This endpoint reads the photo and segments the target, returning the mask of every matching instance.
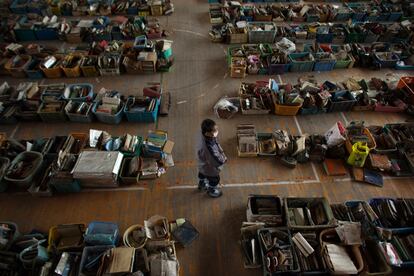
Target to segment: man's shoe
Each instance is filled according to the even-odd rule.
[[[217,198],[221,196],[222,195],[222,191],[220,189],[216,188],[209,188],[207,194],[211,197],[213,198]]]
[[[202,180],[200,180],[198,184],[198,190],[201,191],[205,191],[207,189],[207,185],[206,181]]]

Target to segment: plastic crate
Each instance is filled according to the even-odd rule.
[[[31,185],[34,178],[41,167],[43,162],[43,156],[41,153],[37,152],[30,151],[26,151],[17,155],[13,160],[10,165],[10,168],[15,166],[19,163],[24,160],[32,162],[32,166],[26,177],[22,178],[14,178],[10,176],[9,177],[7,173],[4,177],[4,180],[11,184],[21,188],[27,188]]]
[[[14,33],[17,41],[33,41],[37,40],[37,38],[33,29],[33,27],[29,27],[31,28],[14,28]]]
[[[28,65],[25,70],[24,70],[28,78],[33,79],[40,79],[44,77],[43,72],[40,68],[40,66],[41,60],[37,59],[32,59]]]
[[[249,43],[273,43],[275,39],[277,30],[277,28],[275,24],[271,22],[251,22],[247,24],[248,28],[248,31]],[[253,30],[253,27],[258,25],[259,26],[263,26],[264,24],[269,25],[270,25],[274,28],[271,30],[266,31],[264,30],[260,30],[262,31],[257,30]]]
[[[314,58],[312,54],[308,52],[303,52],[301,53],[293,53],[288,55],[290,63],[290,71],[293,72],[308,72],[313,70],[314,64],[315,63]],[[298,59],[306,57],[306,56],[310,56],[311,61],[302,61],[298,60]]]
[[[85,242],[88,245],[109,245],[116,246],[119,239],[119,229],[118,224],[109,222],[102,222],[94,221],[89,223],[84,236]]]
[[[83,76],[88,77],[95,77],[99,76],[99,72],[96,66],[98,61],[97,58],[97,56],[93,56],[93,58],[96,58],[96,62],[95,65],[85,65],[86,59],[88,57],[83,57],[80,64],[80,68],[82,72]]]
[[[329,98],[328,103],[327,112],[336,112],[351,111],[351,110],[356,103],[357,102],[353,95],[349,91],[345,90],[340,90],[342,91],[338,91],[331,93],[333,95]],[[338,101],[339,96],[347,99],[344,101]]]
[[[396,54],[389,52],[376,52],[374,53],[373,54],[374,60],[379,64],[380,68],[394,68],[399,60],[398,54],[397,56]],[[383,59],[385,58],[381,55],[385,55],[387,54],[391,54],[391,58],[387,59]]]
[[[277,196],[269,195],[249,195],[247,203],[246,212],[247,222],[260,222],[268,224],[266,225],[279,226],[286,226],[283,206],[281,198]],[[261,214],[257,212],[261,207],[268,208],[274,208],[275,210],[279,210],[279,212],[275,211],[275,213],[271,214]]]
[[[133,100],[130,97],[127,102],[124,108],[124,112],[128,121],[131,122],[141,122],[152,123],[157,121],[158,112],[160,103],[160,99],[157,99],[156,102],[154,110],[151,112],[133,112],[129,111],[128,107],[128,103]]]
[[[410,96],[410,104],[414,104],[414,77],[412,76],[403,76],[405,77],[401,77],[397,85],[397,88],[405,90]]]
[[[60,65],[61,63],[61,57],[58,57],[54,56],[56,57],[58,61],[56,63],[53,68],[47,68],[43,66],[43,61],[40,66],[40,67],[44,74],[47,78],[60,78],[63,76],[63,72]]]
[[[369,204],[372,208],[379,218],[379,226],[393,232],[394,233],[402,233],[408,231],[414,231],[414,227],[390,227],[392,228],[386,227],[382,224],[381,223],[381,214],[380,214],[375,210],[377,210],[377,206],[381,203],[381,201],[392,201],[395,207],[395,204],[396,200],[392,198],[383,197],[379,197],[377,198],[371,198],[368,202]]]
[[[83,247],[83,238],[82,238],[86,228],[86,224],[60,224],[62,225],[53,226],[49,229],[48,240],[48,247],[47,249],[49,253],[56,254],[66,251],[66,252],[70,251],[72,252],[81,251]],[[70,240],[69,244],[64,243],[60,246],[60,241],[64,239]],[[76,240],[81,241],[80,243],[74,243]]]
[[[11,2],[10,8],[11,12],[17,14],[26,14],[28,12],[27,9],[27,5],[28,1],[26,0],[15,0]]]
[[[295,116],[299,111],[302,105],[303,104],[293,105],[287,105],[279,104],[275,102],[274,104],[275,106],[275,113],[276,115],[287,116]]]
[[[84,114],[70,113],[73,104],[77,104],[73,101],[69,101],[65,108],[65,112],[67,116],[71,122],[90,123],[93,121],[93,114],[92,110],[93,106],[93,103],[83,103],[87,105],[88,105],[86,114]],[[77,103],[80,104],[82,103]]]
[[[268,74],[271,75],[278,75],[283,74],[289,72],[290,64],[269,64],[268,70]]]
[[[268,231],[277,237],[279,237],[275,239],[285,241],[286,244],[289,245],[292,253],[293,261],[293,269],[286,271],[269,272],[267,268],[267,264],[265,254],[266,256],[265,247],[262,240],[263,239],[259,239],[261,256],[262,258],[263,274],[264,276],[283,275],[298,275],[300,271],[299,263],[298,261],[289,229],[285,227],[274,227],[270,228],[262,228],[257,230],[257,235],[263,232]]]
[[[98,274],[98,270],[100,266],[103,254],[114,247],[113,245],[103,245],[99,246],[87,246],[83,248],[82,255],[81,262],[80,262],[78,275],[81,276],[89,276],[96,275]],[[85,266],[89,263],[95,263],[94,261],[96,261],[96,265],[92,265],[87,269],[85,269]]]
[[[124,112],[124,105],[125,104],[121,103],[121,106],[116,114],[112,115],[113,114],[109,114],[98,112],[96,111],[98,106],[100,103],[96,102],[98,103],[95,103],[92,109],[92,111],[95,115],[98,121],[109,124],[117,124],[121,123]]]
[[[58,40],[59,38],[58,30],[54,28],[42,28],[40,29],[34,29],[34,32],[36,36],[37,40]]]
[[[2,192],[6,191],[8,186],[6,181],[3,181],[4,176],[10,164],[10,160],[8,158],[4,157],[0,157],[0,192]]]
[[[94,92],[93,85],[89,83],[73,83],[75,84],[71,84],[67,85],[65,89],[63,94],[63,98],[64,100],[83,101],[91,101],[93,100],[95,95]],[[80,97],[71,97],[70,94],[72,89],[76,87],[82,87],[87,89],[88,93],[86,96]]]
[[[139,178],[139,172],[137,176],[126,176],[126,172],[128,168],[129,164],[132,159],[132,157],[124,157],[122,161],[120,172],[120,179],[123,185],[132,185],[137,183]]]
[[[0,246],[0,251],[8,251],[13,244],[19,237],[20,235],[17,224],[13,222],[7,221],[0,221],[0,225],[6,224],[11,230],[13,234],[12,235],[11,239],[6,243]]]
[[[369,142],[367,143],[370,151],[375,149],[376,147],[376,143],[375,139],[372,135],[368,128],[364,127],[363,130],[363,134],[368,137]],[[353,146],[349,138],[350,137],[348,137],[345,144],[346,148],[349,154],[350,153],[352,152],[352,148]]]
[[[66,121],[65,108],[64,110],[65,103],[64,101],[60,101],[57,103],[60,103],[61,109],[60,111],[54,112],[45,111],[43,110],[45,103],[43,102],[41,103],[37,112],[42,121],[47,123],[56,122],[61,122]]]
[[[334,69],[336,62],[335,56],[332,54],[330,54],[330,59],[320,59],[318,58],[324,55],[324,53],[315,53],[314,56],[315,58],[315,62],[313,70],[316,71],[330,71]]]
[[[313,115],[317,114],[326,113],[326,109],[324,108],[319,108],[316,106],[307,108],[301,107],[301,108],[299,112],[300,115]]]
[[[71,78],[77,78],[81,76],[80,63],[82,59],[82,57],[80,56],[73,56],[73,59],[77,59],[76,64],[72,67],[63,67],[61,64],[61,69],[62,69],[66,77]]]
[[[284,206],[286,215],[287,223],[289,229],[295,229],[312,230],[321,229],[329,227],[334,227],[336,224],[331,208],[328,201],[325,197],[306,198],[294,197],[288,197],[284,199]],[[324,224],[314,225],[298,225],[293,221],[289,215],[289,208],[301,208],[308,207],[310,204],[322,204],[325,215],[327,220]]]
[[[19,78],[24,78],[26,77],[26,73],[25,71],[32,59],[31,56],[27,55],[21,55],[20,57],[22,62],[21,62],[20,66],[16,67],[13,66],[13,61],[17,56],[10,58],[4,67],[9,73],[12,77]]]

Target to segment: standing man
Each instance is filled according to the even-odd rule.
[[[223,150],[217,140],[218,132],[218,128],[215,122],[210,119],[205,119],[201,125],[201,134],[202,134],[197,147],[197,154],[199,174],[198,175],[199,179],[198,190],[207,190],[207,193],[210,197],[217,198],[221,196],[222,192],[218,186],[220,179],[219,174],[227,160]]]

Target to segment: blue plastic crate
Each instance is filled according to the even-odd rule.
[[[314,71],[330,71],[334,69],[336,62],[332,54],[332,59],[322,60],[318,60],[318,56],[325,54],[326,53],[315,53],[315,58]]]
[[[84,238],[86,244],[91,245],[111,245],[115,246],[118,242],[120,233],[119,234],[119,229],[118,224],[109,222],[102,222],[94,221],[90,222],[86,230]]]
[[[300,53],[293,53],[288,55],[290,63],[290,71],[293,72],[308,72],[313,70],[314,64],[315,62],[313,56],[308,52],[304,52]],[[309,55],[311,56],[312,60],[308,61],[299,61],[298,59],[308,56]]]
[[[379,226],[395,233],[403,233],[409,231],[414,231],[414,227],[405,227],[391,228],[387,228],[383,226],[385,225],[379,224]],[[389,200],[393,202],[395,205],[395,199],[391,198],[384,197],[380,197],[378,198],[371,198],[368,202],[371,207],[375,208],[380,202],[380,201]],[[376,214],[379,215],[381,214]],[[375,212],[375,209],[374,210]]]
[[[63,99],[66,100],[70,100],[78,102],[83,101],[93,101],[95,95],[94,92],[94,88],[92,84],[88,83],[75,83],[73,84],[69,84],[67,85],[63,94]],[[69,98],[70,94],[70,90],[74,88],[76,86],[80,86],[85,87],[89,90],[88,95],[83,97]]]
[[[390,12],[389,16],[387,20],[389,21],[396,22],[400,20],[403,15],[403,12]]]
[[[147,46],[147,37],[144,35],[140,35],[142,36],[138,36],[135,38],[133,47],[136,49],[142,50],[146,48]]]
[[[119,124],[122,120],[122,119],[124,112],[124,106],[123,102],[122,105],[117,113],[113,115],[104,113],[96,112],[97,108],[100,103],[98,102],[94,104],[92,112],[94,113],[98,121],[109,124]]]
[[[40,68],[39,66],[41,62],[41,60],[36,59],[32,59],[25,70],[25,72],[28,77],[28,78],[35,79],[40,79],[44,77],[43,72]]]
[[[138,15],[138,7],[129,7],[127,10],[127,14],[130,15]]]
[[[128,103],[125,105],[124,112],[128,121],[131,122],[145,122],[149,123],[157,121],[158,111],[160,103],[160,99],[157,99],[155,107],[153,111],[151,112],[130,112],[128,108]],[[129,101],[133,99],[129,99],[128,101]]]
[[[26,14],[28,12],[27,9],[27,0],[14,0],[10,6],[10,11],[11,9],[12,13],[19,14]]]
[[[34,30],[37,40],[57,40],[59,39],[58,30],[54,28],[44,28],[40,29],[36,29]]]
[[[17,41],[33,41],[37,40],[37,38],[33,29],[32,28],[28,29],[21,29],[17,28],[19,29],[14,29],[14,33]]]
[[[270,64],[268,68],[268,74],[271,75],[278,75],[283,74],[289,72],[290,64]]]
[[[334,34],[332,33],[316,33],[316,42],[321,43],[332,43],[334,38]]]
[[[103,245],[101,246],[87,246],[83,249],[81,261],[79,267],[78,275],[86,276],[87,275],[97,275],[101,262],[103,254],[108,250],[109,250],[115,247],[111,245]]]

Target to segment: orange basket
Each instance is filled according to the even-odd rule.
[[[60,65],[63,57],[57,56],[54,57],[58,60],[57,61],[53,68],[48,68],[44,67],[43,62],[40,64],[40,68],[43,72],[47,78],[58,78],[62,77],[63,73],[63,72]]]
[[[298,113],[302,106],[302,104],[290,105],[286,105],[277,103],[276,95],[273,92],[272,94],[272,98],[274,106],[274,112],[276,115],[289,116],[294,116]]]
[[[78,55],[68,55],[70,56],[66,56],[65,59],[71,56],[74,59],[76,59],[76,63],[74,67],[63,67],[61,64],[61,68],[66,76],[66,77],[71,78],[81,77],[81,72],[80,65],[82,58],[82,56]]]
[[[368,148],[369,146],[370,151],[376,148],[376,142],[374,138],[369,130],[369,129],[364,127],[363,132],[363,134],[367,136],[369,141],[368,144]],[[345,145],[346,143],[346,148],[349,154],[350,153],[352,152],[352,145],[351,141],[349,137],[348,136]]]
[[[20,56],[21,60],[18,66],[13,66],[13,61],[16,56],[10,58],[4,66],[4,67],[9,73],[12,77],[17,78],[25,78],[26,76],[25,70],[28,66],[32,58],[28,55],[22,55]]]

